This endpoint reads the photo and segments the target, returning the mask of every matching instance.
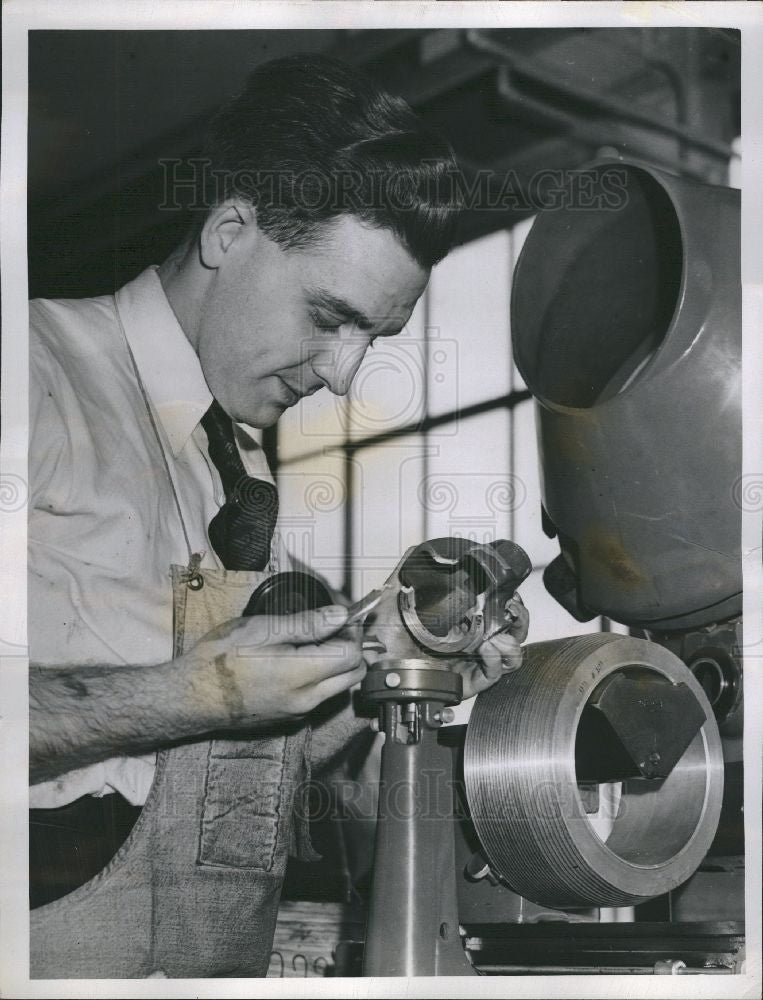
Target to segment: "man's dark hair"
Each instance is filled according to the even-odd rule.
[[[421,120],[402,98],[387,94],[350,66],[322,56],[299,55],[265,63],[251,74],[243,91],[215,115],[207,134],[204,151],[210,183],[205,204],[215,204],[236,195],[255,205],[259,227],[283,248],[296,249],[314,244],[321,223],[341,215],[354,215],[371,226],[392,230],[419,264],[428,268],[445,256],[452,245],[459,204],[454,181],[456,165],[451,145]]]

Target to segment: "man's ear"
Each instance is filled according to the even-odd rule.
[[[251,204],[237,198],[227,200],[209,211],[200,234],[199,243],[200,260],[203,266],[210,269],[217,269],[222,263],[225,255],[248,226],[256,226],[256,212]]]

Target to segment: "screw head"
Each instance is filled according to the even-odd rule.
[[[452,723],[455,717],[455,711],[451,708],[447,707],[442,709],[440,713],[439,712],[441,721],[445,724]]]
[[[386,674],[385,679],[385,685],[389,688],[395,688],[399,686],[401,682],[401,678],[399,674],[395,671],[391,671]]]

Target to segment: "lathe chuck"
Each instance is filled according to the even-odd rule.
[[[555,907],[623,906],[636,904],[677,887],[691,875],[706,855],[718,825],[723,787],[723,761],[716,721],[702,688],[682,661],[665,649],[645,640],[600,633],[526,646],[523,665],[477,698],[467,728],[464,761],[465,786],[471,817],[491,868],[516,892],[535,902]],[[598,792],[615,788],[621,796],[607,835],[598,830],[589,813]]]

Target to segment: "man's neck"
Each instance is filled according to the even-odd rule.
[[[193,274],[192,258],[193,252],[182,246],[175,249],[159,267],[157,272],[165,294],[181,328],[194,349],[198,354],[198,326],[199,304],[203,290],[197,276]]]

